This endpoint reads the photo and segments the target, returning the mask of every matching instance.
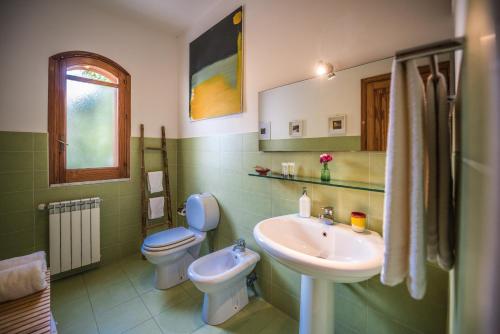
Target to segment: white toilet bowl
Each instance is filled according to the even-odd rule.
[[[187,269],[192,262],[199,256],[200,248],[202,242],[206,237],[206,233],[184,228],[185,227],[179,227],[173,229],[160,232],[146,238],[141,248],[141,251],[148,261],[155,265],[155,288],[160,289],[167,289],[183,282],[187,280]],[[182,232],[186,234],[192,234],[190,239],[173,242],[169,245],[164,245],[160,247],[147,246],[152,244],[150,237],[161,237],[164,232],[163,238],[168,238],[165,232],[172,234],[172,232]],[[171,240],[175,240],[173,237]]]
[[[187,269],[192,262],[199,256],[201,244],[206,238],[206,232],[217,227],[220,216],[218,204],[214,197],[209,193],[191,195],[188,199],[186,205],[186,215],[189,228],[179,227],[163,231],[151,235],[144,239],[141,251],[148,261],[155,265],[155,287],[158,289],[167,289],[188,280]]]
[[[243,251],[233,251],[233,245],[218,251],[204,256],[192,262],[188,269],[188,275],[191,280],[200,291],[204,292],[204,299],[202,311],[202,317],[204,322],[211,325],[216,325],[224,322],[230,318],[248,304],[248,294],[246,284],[246,276],[250,274],[256,264],[260,259],[259,254],[247,248]]]

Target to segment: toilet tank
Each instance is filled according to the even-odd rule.
[[[199,231],[208,231],[216,228],[219,221],[220,215],[218,203],[213,195],[209,193],[204,193],[200,194],[193,194],[187,199],[186,208],[186,214],[188,225]]]

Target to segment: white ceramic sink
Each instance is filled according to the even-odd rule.
[[[287,215],[268,219],[257,224],[254,229],[254,236],[260,247],[281,263],[300,273],[316,278],[327,279],[340,283],[349,283],[367,280],[380,272],[382,264],[384,247],[382,238],[376,232],[355,233],[349,226],[344,224],[326,225],[320,222],[318,218],[301,218],[297,215]]]
[[[370,231],[359,233],[352,231],[350,226],[342,224],[326,225],[316,218],[301,218],[296,214],[267,219],[257,224],[254,229],[254,237],[261,248],[281,263],[302,274],[301,283],[300,334],[311,334],[334,333],[334,283],[352,283],[366,280],[378,274],[381,270],[384,249],[383,240],[378,233]]]

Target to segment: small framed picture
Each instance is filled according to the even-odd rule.
[[[329,118],[328,121],[328,130],[329,136],[341,136],[346,134],[346,115],[344,114],[342,115],[337,115]]]
[[[271,123],[269,122],[259,122],[259,140],[270,140],[271,138]]]
[[[301,120],[297,120],[289,122],[289,136],[292,137],[302,137],[303,135],[303,121]]]

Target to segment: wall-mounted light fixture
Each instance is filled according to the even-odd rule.
[[[332,64],[327,62],[319,61],[316,66],[316,72],[317,76],[326,76],[328,80],[332,79],[335,75],[334,70],[334,68]]]

